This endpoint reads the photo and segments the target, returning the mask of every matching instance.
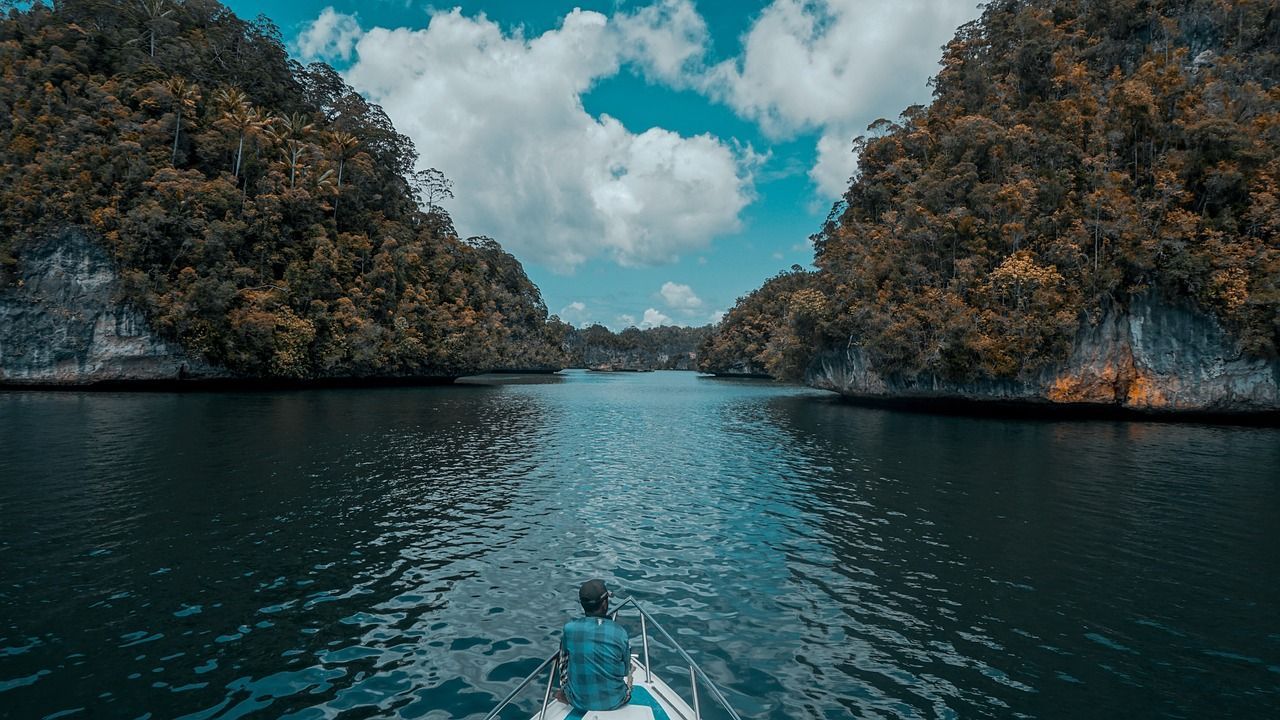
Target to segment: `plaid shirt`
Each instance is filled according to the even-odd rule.
[[[579,710],[611,710],[621,706],[629,700],[630,644],[628,632],[612,619],[588,616],[569,621],[564,627],[561,645],[561,669],[562,687],[571,705]]]

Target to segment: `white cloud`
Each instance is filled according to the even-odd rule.
[[[294,43],[296,51],[304,61],[325,60],[344,60],[349,59],[356,42],[362,33],[355,16],[338,13],[331,6],[323,9],[318,17],[304,27]]]
[[[675,283],[668,281],[661,287],[660,294],[669,307],[677,310],[692,311],[702,307],[703,301],[697,296],[689,285]]]
[[[703,81],[703,91],[729,104],[740,116],[756,121],[767,134],[781,138],[816,129],[821,133],[817,146],[818,160],[808,174],[827,197],[842,195],[856,166],[851,140],[879,117],[896,118],[908,105],[928,100],[925,80],[936,72],[940,49],[954,34],[956,27],[978,15],[975,0],[774,0],[760,15],[743,38],[743,53],[710,69]]]
[[[639,327],[643,329],[673,324],[671,318],[654,308],[648,308],[645,311]]]
[[[636,321],[635,317],[629,314],[619,315],[618,320],[622,328],[631,327],[636,327]]]
[[[572,325],[578,326],[582,326],[589,323],[589,315],[587,311],[587,305],[580,301],[575,301],[562,308],[558,314],[561,320]]]
[[[747,28],[739,55],[707,67],[710,32],[691,0],[655,0],[651,4],[610,16],[576,9],[557,28],[530,38],[519,28],[506,31],[483,15],[465,16],[460,9],[432,12],[426,29],[361,29],[355,17],[327,7],[293,42],[302,59],[355,59],[346,75],[348,82],[385,108],[400,130],[415,140],[423,167],[437,167],[454,180],[456,200],[447,204],[461,233],[492,235],[525,259],[565,273],[591,258],[604,257],[628,266],[660,264],[707,246],[713,237],[736,231],[766,156],[708,134],[686,137],[658,126],[637,134],[609,115],[589,115],[581,98],[596,83],[631,67],[655,83],[692,88],[721,101],[776,140],[814,132],[816,159],[808,174],[826,201],[843,194],[856,167],[851,141],[878,117],[894,118],[908,105],[929,100],[925,80],[936,71],[939,51],[958,25],[978,15],[977,0],[773,0]]]
[[[856,169],[858,160],[857,156],[853,153],[852,138],[859,134],[852,129],[841,127],[829,129],[824,132],[817,143],[817,160],[814,166],[809,172],[809,177],[826,197],[840,197],[849,188],[850,180]]]
[[[689,83],[691,72],[700,69],[699,65],[706,52],[709,36],[707,25],[689,0],[663,0],[645,7],[632,14],[618,16],[615,21],[619,30],[626,56],[639,64],[650,79],[657,80],[676,86],[684,86]]]
[[[633,14],[610,17],[576,9],[564,17],[560,27],[527,39],[520,28],[508,33],[484,16],[465,17],[460,10],[433,13],[425,30],[372,28],[360,35],[346,80],[385,109],[400,131],[412,137],[424,167],[437,167],[453,180],[456,199],[447,205],[461,233],[491,235],[522,257],[566,273],[590,258],[603,256],[626,266],[660,264],[707,245],[713,237],[739,229],[739,212],[752,200],[755,153],[706,134],[688,137],[657,127],[635,134],[609,115],[593,116],[584,111],[581,98],[596,81],[617,74],[624,63],[633,61],[657,78],[670,79],[699,55],[706,28],[686,0],[668,0]],[[343,45],[315,27],[356,26],[354,18],[324,11],[307,33],[307,48]]]
[[[715,310],[711,315],[710,320],[712,324],[718,324],[724,318],[728,311],[722,310]]]

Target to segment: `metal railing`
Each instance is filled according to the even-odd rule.
[[[695,720],[701,720],[698,689],[700,679],[717,702],[728,714],[732,720],[742,720],[717,686],[670,634],[633,598],[627,598],[610,613],[615,621],[620,611],[633,606],[640,616],[643,654],[643,664],[647,683],[652,681],[652,672],[650,660],[648,630],[649,624],[654,627],[689,667]],[[496,720],[500,712],[508,705],[543,672],[550,666],[546,689],[538,718],[545,717],[558,669],[557,659],[559,655],[558,650],[545,660],[490,711],[484,720]]]

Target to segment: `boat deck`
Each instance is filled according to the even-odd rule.
[[[695,711],[655,674],[651,675],[637,658],[632,657],[633,679],[632,702],[620,709],[609,711],[575,711],[569,706],[553,699],[547,706],[545,713],[536,713],[531,720],[696,720]]]

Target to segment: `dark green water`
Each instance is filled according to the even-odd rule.
[[[477,718],[552,649],[582,579],[597,575],[644,601],[721,685],[744,718],[933,717],[1275,717],[1280,704],[1280,430],[1110,422],[1036,422],[939,417],[850,407],[808,390],[675,374],[572,374],[548,382],[486,386],[215,395],[0,393],[0,717]],[[654,650],[675,687],[687,686],[682,666]]]

